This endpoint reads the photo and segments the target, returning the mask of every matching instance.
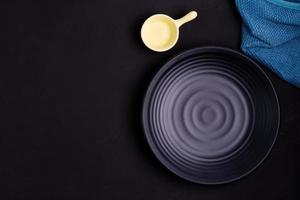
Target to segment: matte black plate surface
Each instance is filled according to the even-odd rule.
[[[171,171],[181,177],[190,181],[206,184],[217,184],[229,182],[240,178],[252,171],[262,162],[272,148],[277,135],[279,124],[279,103],[274,89],[271,82],[261,68],[250,59],[238,52],[229,49],[217,47],[203,47],[187,51],[175,57],[161,68],[152,81],[145,96],[143,108],[143,124],[147,140],[152,150],[159,160]]]

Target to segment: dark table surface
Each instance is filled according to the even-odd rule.
[[[14,4],[1,3],[0,22],[0,48],[1,52],[0,71],[0,200],[19,199],[42,200],[53,199],[152,199],[196,199],[207,200],[258,199],[287,200],[300,198],[299,182],[300,174],[300,90],[281,80],[272,73],[268,72],[277,90],[280,99],[282,120],[278,139],[270,155],[260,167],[248,176],[233,183],[217,186],[205,186],[187,182],[177,177],[164,168],[155,158],[149,149],[144,139],[140,121],[141,101],[147,85],[156,71],[171,57],[189,48],[207,45],[216,45],[239,49],[240,39],[241,20],[235,8],[234,0],[154,0],[140,1],[112,0],[108,1],[85,1],[68,3],[61,1],[57,3],[41,1],[33,4],[26,3]],[[175,48],[164,53],[151,52],[143,46],[138,33],[142,23],[149,15],[156,13],[165,13],[176,18],[193,9],[198,11],[199,17],[194,21],[182,27],[179,40]]]

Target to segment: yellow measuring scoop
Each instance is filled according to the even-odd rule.
[[[192,11],[183,17],[179,19],[175,20],[168,16],[163,14],[157,14],[153,15],[146,20],[143,25],[141,31],[141,37],[145,45],[152,50],[159,52],[167,51],[168,50],[172,48],[176,43],[178,39],[179,35],[179,27],[184,24],[196,18],[197,17],[197,13],[196,11]]]

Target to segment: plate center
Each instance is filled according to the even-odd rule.
[[[216,119],[216,112],[212,107],[208,106],[204,108],[200,114],[200,120],[203,124],[208,125],[212,124]]]

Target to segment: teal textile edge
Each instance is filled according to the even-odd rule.
[[[288,8],[300,10],[300,3],[288,1],[282,0],[266,0],[270,2],[278,5],[281,6]]]
[[[235,0],[236,6],[243,21],[241,41],[241,50],[246,54],[259,62],[271,70],[284,80],[300,88],[300,0],[292,0],[288,1],[278,0]],[[285,5],[293,5],[292,8]],[[277,5],[279,1],[281,5]]]
[[[291,2],[283,0],[266,0],[270,2],[278,5],[281,6],[288,8],[300,10],[300,3],[295,2]]]

